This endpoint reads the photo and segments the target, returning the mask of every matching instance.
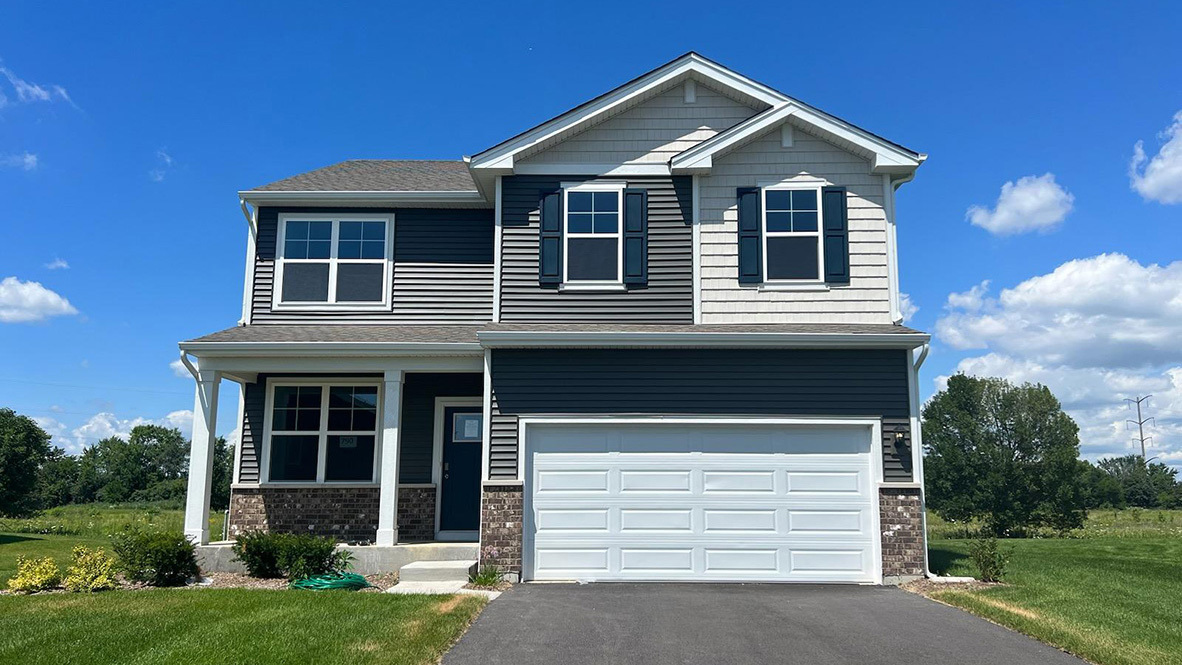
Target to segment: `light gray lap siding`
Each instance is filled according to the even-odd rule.
[[[492,352],[492,405],[489,473],[493,480],[516,477],[519,415],[575,415],[598,414],[627,415],[791,415],[880,417],[884,423],[884,477],[892,481],[910,481],[909,463],[896,457],[893,432],[902,431],[910,439],[907,358],[906,351],[854,350],[778,350],[582,349],[578,350],[509,349]]]
[[[604,321],[638,323],[693,323],[692,236],[692,180],[687,177],[627,177],[628,186],[648,189],[648,281],[647,285],[629,286],[625,292],[596,293],[561,291],[556,287],[539,285],[538,276],[538,206],[540,193],[558,190],[563,182],[586,181],[588,177],[510,176],[502,180],[502,256],[500,320],[504,322],[573,322]],[[608,178],[617,182],[623,178]]]
[[[347,321],[378,323],[457,323],[490,321],[492,316],[493,266],[493,211],[489,209],[378,209],[304,208],[296,209],[260,208],[258,212],[258,232],[251,309],[251,323],[301,323]],[[282,212],[369,213],[389,213],[394,215],[394,262],[391,311],[378,312],[321,311],[277,312],[272,310],[277,245],[278,217]]]

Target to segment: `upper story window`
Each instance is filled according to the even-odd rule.
[[[821,217],[821,188],[817,186],[763,188],[764,273],[767,281],[820,281],[825,273],[820,221]]]
[[[623,282],[623,252],[621,215],[624,184],[596,183],[564,186],[565,233],[564,256],[564,283],[581,283],[591,285],[617,285]]]
[[[292,215],[280,215],[276,282],[280,287],[276,289],[274,306],[278,309],[318,309],[323,308],[382,309],[390,307],[392,217],[387,215]]]

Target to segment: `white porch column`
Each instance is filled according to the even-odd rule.
[[[209,513],[216,432],[217,401],[221,377],[220,372],[198,370],[193,420],[184,525],[185,536],[196,544],[207,544],[209,540]]]
[[[382,412],[383,416],[381,447],[379,512],[376,545],[383,546],[392,546],[398,542],[397,510],[398,502],[398,486],[400,439],[400,415],[404,374],[401,369],[385,371]]]

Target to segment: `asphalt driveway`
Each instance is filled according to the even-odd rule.
[[[895,588],[832,585],[606,584],[520,584],[490,604],[464,637],[443,659],[443,665],[572,665],[641,663],[650,665],[791,663],[805,665],[855,664],[974,665],[1082,664],[1079,660],[1029,638],[957,610]]]

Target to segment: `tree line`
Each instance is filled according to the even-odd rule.
[[[75,503],[104,502],[109,503],[159,501],[182,503],[187,491],[189,441],[178,429],[152,425],[135,426],[126,438],[112,435],[85,449],[80,455],[71,455],[52,444],[51,437],[32,419],[0,407],[0,516],[25,516],[50,507]],[[215,449],[211,506],[215,510],[228,508],[234,450],[219,436]]]
[[[1107,507],[1182,508],[1182,484],[1177,481],[1177,471],[1166,465],[1134,455],[1105,458],[1095,464],[1079,459],[1078,425],[1062,410],[1059,402],[1045,385],[1033,384],[1014,385],[1002,379],[973,377],[958,374],[949,379],[947,388],[937,393],[923,408],[924,471],[927,506],[945,519],[961,522],[978,521],[986,532],[999,536],[1020,535],[1040,526],[1063,532],[1082,527],[1088,509]]]

